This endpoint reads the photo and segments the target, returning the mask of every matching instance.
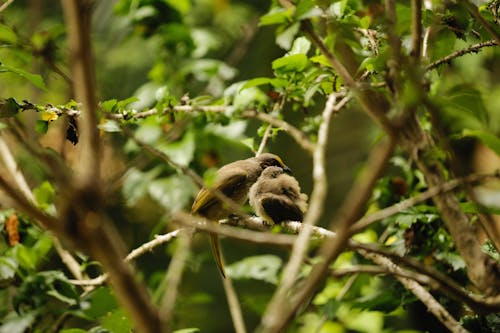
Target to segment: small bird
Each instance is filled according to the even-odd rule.
[[[298,182],[293,176],[287,174],[287,170],[280,167],[269,167],[264,170],[255,184],[251,186],[249,193],[250,204],[254,209],[257,215],[267,222],[273,224],[277,224],[284,221],[297,221],[302,222],[303,218],[308,206],[307,202],[308,196],[302,192]]]
[[[277,166],[282,170],[291,171],[283,162],[279,156],[269,153],[265,153],[258,156],[233,162],[221,167],[217,172],[211,189],[220,191],[238,205],[243,205],[247,200],[250,187],[255,183],[263,171],[268,167]],[[231,214],[231,210],[218,198],[206,188],[202,188],[198,194],[192,206],[191,212],[202,216],[214,222],[227,217]],[[210,234],[211,245],[214,258],[221,274],[225,279],[225,271],[217,234]]]

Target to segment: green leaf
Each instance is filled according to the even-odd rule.
[[[44,82],[42,77],[41,76],[37,74],[33,74],[17,68],[6,65],[0,63],[0,73],[5,72],[9,72],[17,75],[27,80],[37,87],[45,91],[47,90]]]
[[[75,328],[72,328],[68,329],[64,329],[58,332],[63,333],[88,333],[88,331],[81,329]]]
[[[95,320],[98,318],[103,316],[117,308],[117,304],[116,300],[109,287],[99,287],[86,296],[82,301],[82,314],[90,320]]]
[[[178,174],[165,178],[157,179],[149,183],[148,192],[153,199],[154,199],[166,209],[170,212],[176,212],[186,207],[195,191],[195,188],[190,178],[184,175]]]
[[[116,99],[110,99],[112,100],[107,100],[100,103],[100,106],[104,111],[109,112],[111,113],[116,111],[116,107],[117,101]]]
[[[1,24],[0,25],[0,42],[2,42],[8,44],[16,44],[18,39],[16,33],[9,27],[5,25]]]
[[[132,206],[134,205],[147,193],[150,183],[162,172],[163,168],[159,166],[145,172],[143,172],[135,168],[130,168],[127,172],[123,183],[122,192],[125,199],[127,203],[127,205]]]
[[[286,9],[279,7],[273,7],[270,12],[262,16],[261,16],[259,24],[261,26],[280,24],[282,24],[287,23],[291,21],[293,9]]]
[[[121,110],[125,109],[128,105],[135,102],[139,100],[137,96],[133,96],[119,101],[116,103],[116,110]]]
[[[283,57],[277,59],[272,62],[272,69],[279,73],[298,72],[303,71],[306,67],[308,65],[309,61],[306,55],[302,54],[296,54],[292,55],[287,55]]]
[[[285,29],[279,33],[276,37],[276,44],[282,48],[286,50],[290,49],[294,40],[294,39],[299,31],[300,27],[300,23],[296,22]]]
[[[9,313],[6,317],[2,318],[2,324],[0,327],[0,333],[23,333],[28,331],[35,321],[36,317],[36,313],[34,312],[23,312],[22,314],[18,314],[14,312]]]
[[[302,0],[298,2],[294,15],[297,19],[302,20],[323,15],[325,13],[316,5],[317,1],[313,0]]]
[[[11,117],[15,115],[20,111],[21,107],[14,98],[10,98],[6,99],[1,99],[0,102],[0,118],[6,118]]]
[[[44,305],[55,300],[57,300],[67,305],[76,305],[79,300],[79,296],[74,286],[67,279],[61,271],[47,271],[34,274],[27,277],[14,297],[13,302],[14,308],[18,311],[21,309],[25,310],[30,308],[35,309],[43,309]]]
[[[155,146],[160,151],[164,153],[173,161],[181,165],[186,166],[192,161],[194,157],[195,145],[195,137],[193,131],[189,131],[185,133],[181,140],[174,142],[162,142]]]
[[[98,128],[103,131],[106,132],[110,133],[121,132],[121,129],[119,124],[117,121],[109,119],[105,120],[104,121],[104,122],[98,125]]]
[[[272,78],[262,77],[259,77],[246,81],[246,83],[241,86],[240,91],[253,87],[268,84],[270,84],[273,79]]]
[[[376,292],[366,296],[358,299],[353,303],[353,307],[358,308],[365,310],[378,311],[382,311],[388,313],[394,311],[401,303],[400,297],[401,296],[389,289],[388,290]]]
[[[437,252],[435,255],[438,260],[441,260],[446,262],[451,265],[454,271],[467,268],[466,267],[466,265],[463,259],[457,254],[449,252]]]
[[[259,256],[254,256],[248,257],[227,267],[226,271],[229,276],[234,279],[252,279],[264,281],[273,284],[278,284],[278,273],[283,261],[278,256],[272,255],[261,255]]]
[[[107,314],[106,316],[101,319],[101,326],[104,328],[109,330],[114,333],[128,333],[132,332],[133,326],[131,321],[125,313],[123,309],[117,309],[112,312]]]
[[[500,138],[492,133],[489,132],[484,130],[480,130],[464,129],[462,132],[462,136],[465,137],[474,137],[478,139],[491,149],[498,155],[500,155]]]
[[[2,286],[7,280],[7,282],[14,278],[16,271],[18,267],[18,263],[12,258],[4,256],[0,257],[0,286]]]
[[[299,37],[294,41],[291,51],[290,49],[289,55],[300,54],[307,54],[309,51],[311,46],[311,42],[305,37]]]
[[[55,191],[53,187],[50,182],[46,181],[39,186],[33,189],[33,193],[35,198],[35,200],[39,206],[43,209],[45,209],[54,203],[55,193]]]
[[[35,131],[38,133],[43,134],[47,133],[48,129],[49,123],[48,121],[40,120],[36,120],[35,125]]]
[[[447,91],[438,92],[444,97],[441,98],[443,105],[442,112],[443,120],[450,129],[452,133],[462,132],[463,129],[483,130],[486,126],[488,121],[488,113],[483,101],[483,99],[480,91],[466,84],[458,85]]]

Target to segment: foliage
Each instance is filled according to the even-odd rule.
[[[458,177],[487,170],[478,150],[487,148],[497,160],[500,153],[500,68],[498,0],[476,6],[466,1],[427,2],[418,10],[419,1],[301,0],[295,1],[121,0],[96,2],[92,29],[96,84],[99,139],[102,145],[95,192],[78,192],[78,173],[84,151],[82,104],[71,89],[76,86],[71,72],[70,33],[59,3],[49,1],[43,15],[25,24],[40,9],[32,2],[12,3],[0,12],[0,146],[2,157],[0,184],[0,332],[132,332],[137,325],[133,312],[114,284],[82,285],[85,281],[111,270],[108,262],[96,258],[96,246],[86,243],[88,221],[79,224],[79,216],[101,216],[96,230],[109,222],[113,235],[129,249],[140,247],[160,234],[178,229],[177,212],[188,211],[202,180],[209,187],[219,166],[254,154],[262,142],[268,150],[278,153],[293,169],[304,190],[323,207],[324,213],[313,223],[349,233],[342,226],[348,194],[366,184],[367,190],[355,198],[364,198],[349,224],[417,198]],[[477,232],[476,247],[489,270],[498,272],[498,222],[490,223],[498,211],[498,180],[474,193],[466,176],[450,189],[443,189],[379,219],[350,237],[361,246],[344,243],[335,259],[327,263],[322,255],[326,241],[316,233],[289,290],[290,302],[306,288],[316,268],[325,264],[327,275],[291,314],[287,304],[280,304],[287,332],[405,332],[441,331],[450,325],[401,280],[401,275],[366,255],[367,249],[399,266],[405,278],[415,279],[460,326],[472,332],[498,331],[498,289],[481,286],[467,249],[449,223],[450,211],[467,219],[461,232]],[[234,330],[221,285],[204,236],[195,234],[184,257],[182,241],[169,239],[167,247],[143,248],[135,263],[134,281],[145,286],[144,298],[169,315],[168,328],[175,332],[221,332]],[[234,281],[247,329],[254,330],[271,311],[275,293],[286,280],[291,252],[275,246],[225,239],[222,243],[228,263],[227,273]],[[365,180],[373,166],[364,159],[387,139],[399,146],[372,182]],[[336,110],[332,125],[323,122],[331,95],[349,102]],[[317,172],[326,172],[329,193],[323,199],[315,197]],[[177,258],[186,265],[179,285],[170,285]],[[326,168],[319,168],[317,154],[302,150],[309,144],[324,151]],[[263,226],[269,239],[288,230],[285,226]],[[177,291],[172,304],[161,304],[164,296]],[[320,137],[324,125],[333,129],[327,138]],[[444,208],[436,197],[451,195]],[[413,19],[421,13],[420,36]],[[421,130],[422,140],[414,140],[415,127]],[[363,111],[375,121],[368,125]],[[58,224],[47,227],[52,217]]]

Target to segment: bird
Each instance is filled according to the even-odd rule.
[[[258,156],[236,161],[223,166],[216,173],[214,181],[211,189],[221,192],[236,204],[241,206],[247,201],[249,189],[257,180],[261,174],[266,168],[276,166],[288,171],[290,170],[284,163],[280,157],[274,154],[268,153],[263,153]],[[206,187],[203,187],[196,196],[191,209],[191,213],[202,216],[214,222],[227,217],[232,213],[232,210]],[[211,232],[210,241],[213,255],[218,268],[223,278],[226,277],[220,246],[217,234]]]
[[[307,202],[308,196],[301,192],[300,186],[297,180],[284,169],[278,166],[273,166],[265,169],[261,174],[258,180],[251,187],[249,191],[249,201],[258,216],[266,222],[270,224],[278,224],[285,221],[295,221],[302,222],[308,206]]]

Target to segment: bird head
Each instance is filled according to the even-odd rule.
[[[280,157],[276,155],[269,153],[265,153],[260,155],[256,158],[260,165],[263,170],[264,170],[269,167],[274,166],[279,167],[284,170],[283,171],[287,173],[291,173],[291,169],[287,166],[284,163]]]
[[[267,179],[270,178],[276,178],[284,173],[284,169],[280,167],[276,166],[271,166],[264,169],[264,170],[261,175],[261,178]]]

